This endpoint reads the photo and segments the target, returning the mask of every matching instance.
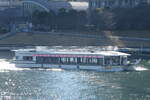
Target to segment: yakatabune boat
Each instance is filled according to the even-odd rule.
[[[96,51],[74,50],[66,49],[64,50],[60,49],[56,50],[50,49],[20,49],[18,50],[14,50],[15,52],[15,63],[16,67],[27,68],[54,68],[71,69],[75,69],[88,70],[107,71],[122,71],[129,70],[133,69],[133,67],[129,62],[127,57],[131,55],[126,53],[115,51]]]

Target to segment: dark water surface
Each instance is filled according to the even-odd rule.
[[[150,72],[148,69],[150,66],[149,62],[147,60],[147,66],[141,67],[139,67],[138,71],[132,72],[110,72],[112,73],[106,72],[84,71],[74,70],[65,70],[55,69],[51,70],[35,69],[23,69],[15,68],[13,64],[10,64],[8,60],[11,60],[13,54],[10,54],[5,52],[1,52],[0,55],[0,100],[150,100]]]

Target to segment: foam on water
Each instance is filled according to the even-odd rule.
[[[25,70],[23,68],[19,68],[15,67],[15,64],[11,63],[5,59],[0,59],[0,72],[7,72],[13,70],[19,70],[17,71],[21,70]],[[27,69],[26,68],[26,70],[27,70]]]
[[[134,68],[136,71],[143,71],[150,70],[142,66],[138,66]]]
[[[17,68],[14,63],[10,63],[8,60],[4,59],[0,59],[0,72],[4,72],[15,71],[30,70],[39,70],[52,71],[61,71],[63,70],[58,68],[46,69],[39,69],[41,68],[37,69],[23,68]]]

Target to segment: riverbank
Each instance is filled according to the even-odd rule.
[[[48,46],[54,46],[58,45],[65,46],[103,46],[116,46],[120,47],[139,48],[150,48],[150,31],[103,31],[95,32],[91,31],[87,32],[83,32],[75,31],[76,32],[70,31],[64,31],[62,32],[33,32],[27,33],[21,32],[23,33],[17,33],[13,35],[9,35],[9,36],[2,39],[0,39],[0,45],[15,46],[37,46],[41,45]]]

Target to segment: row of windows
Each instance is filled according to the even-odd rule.
[[[61,57],[37,57],[36,59],[36,63],[43,63],[50,64],[48,63],[57,64],[102,64],[103,60],[102,58],[79,58],[81,57],[75,58],[71,58],[67,57],[69,58],[66,57],[62,58],[64,57],[59,58]]]
[[[67,57],[36,57],[36,63],[45,64],[78,64],[83,65],[81,64],[87,65],[85,64],[100,65],[115,65],[124,64],[126,60],[126,59],[125,57],[121,57],[121,59],[118,55],[118,57],[105,57],[104,59],[102,58],[85,58],[79,57],[75,58]],[[31,56],[24,56],[23,59],[25,61],[33,61],[33,57]]]
[[[91,65],[89,64],[94,65],[115,65],[124,64],[124,61],[126,61],[126,58],[114,57],[105,57],[104,59],[102,58],[83,58],[79,57],[75,58],[71,58],[63,57],[65,58],[61,57],[62,58],[58,57],[36,57],[36,63],[45,64],[73,64],[88,65],[86,64]]]
[[[33,57],[31,56],[23,56],[23,60],[26,61],[32,61],[33,59]]]

